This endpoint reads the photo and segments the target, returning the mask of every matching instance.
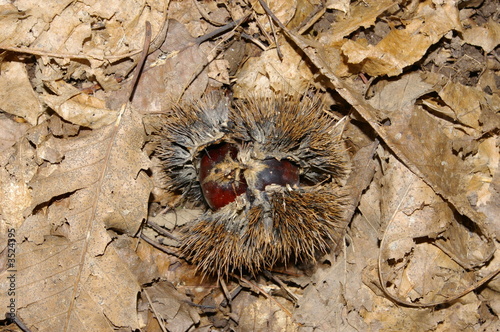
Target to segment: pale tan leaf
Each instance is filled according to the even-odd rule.
[[[266,3],[276,17],[285,25],[292,19],[296,12],[297,6],[297,0],[284,1],[276,0],[267,0]],[[258,0],[250,0],[253,9],[260,14],[264,14],[265,12]],[[269,21],[267,17],[263,16],[261,20],[262,25],[269,27]]]
[[[149,178],[140,170],[149,168],[149,160],[141,151],[144,140],[144,133],[137,113],[129,110],[125,112],[121,122],[93,131],[90,135],[85,133],[75,138],[65,139],[51,137],[41,145],[49,145],[64,157],[60,163],[49,165],[41,170],[30,183],[33,190],[33,208],[55,197],[74,192],[80,189],[87,188],[97,190],[99,197],[91,197],[99,200],[95,212],[100,219],[109,225],[129,233],[134,234],[146,212],[146,202],[136,199],[150,193]]]
[[[65,98],[59,98],[58,96],[46,95],[43,98],[44,102],[60,115],[64,119],[74,124],[76,124],[90,128],[97,129],[110,124],[116,120],[117,112],[106,108],[104,106],[100,107],[93,106],[92,104],[95,104],[97,98],[89,96],[83,94],[79,94],[66,100]]]
[[[428,73],[425,78],[426,82],[434,85],[434,90],[438,93],[442,100],[454,113],[453,118],[463,124],[477,130],[481,127],[479,122],[482,112],[482,106],[487,103],[486,97],[483,92],[476,88],[464,86],[465,85],[449,82],[447,78],[441,75]]]
[[[320,36],[319,41],[321,41],[323,45],[335,44],[356,30],[361,27],[367,28],[375,24],[377,17],[391,8],[398,8],[398,2],[391,0],[384,0],[380,1],[374,0],[368,0],[362,5],[353,6],[349,9],[348,14],[343,17],[337,22],[333,23],[331,29]],[[344,1],[336,1],[336,3]]]
[[[311,70],[303,60],[301,56],[288,44],[282,44],[281,51],[288,60],[283,63],[279,58],[276,49],[270,49],[264,52],[258,57],[249,59],[237,74],[238,79],[237,83],[234,87],[234,93],[236,97],[241,97],[247,95],[249,91],[256,94],[264,96],[268,96],[280,93],[284,93],[299,94],[309,86],[313,75]]]
[[[470,29],[465,29],[463,32],[463,36],[464,42],[483,48],[486,53],[490,53],[496,46],[500,44],[500,23],[495,21],[490,18],[487,23],[483,26],[475,26]]]
[[[402,301],[426,303],[438,302],[459,294],[472,286],[476,279],[474,273],[466,271],[473,261],[484,259],[483,254],[473,258],[469,253],[480,251],[482,244],[478,236],[463,226],[463,221],[436,192],[394,158],[390,156],[382,182],[383,187],[381,208],[386,227],[381,246],[380,260],[382,285]],[[441,248],[436,250],[434,246]]]
[[[26,139],[20,139],[14,146],[1,152],[0,155],[0,203],[0,217],[3,223],[17,230],[19,226],[23,223],[25,216],[25,210],[31,205],[32,199],[31,193],[27,183],[35,173],[38,166],[35,159],[35,150]],[[36,128],[30,132],[37,132]]]
[[[195,324],[199,323],[200,318],[195,308],[192,307],[188,304],[189,298],[176,290],[172,284],[163,281],[143,290],[141,297],[144,303],[144,309],[151,307],[158,319],[162,319],[168,331],[176,331],[181,332],[186,331]]]
[[[48,162],[30,183],[33,196],[32,209],[59,197],[45,208],[45,218],[32,219],[48,223],[52,228],[43,241],[32,233],[38,230],[32,222],[23,227],[20,237],[32,239],[36,242],[23,242],[18,246],[24,254],[18,258],[19,288],[20,297],[19,314],[28,325],[41,331],[92,331],[127,326],[133,329],[139,327],[135,301],[140,288],[135,277],[114,250],[105,227],[132,234],[136,232],[147,211],[146,201],[152,186],[142,170],[149,168],[149,159],[141,152],[144,142],[144,134],[138,114],[128,108],[119,121],[112,125],[69,139],[50,138],[40,145],[49,145],[63,157],[52,164]],[[39,212],[35,211],[33,217],[37,216]]]
[[[18,247],[23,254],[18,255],[18,315],[29,328],[41,331],[113,331],[115,327],[126,326],[138,328],[135,300],[140,288],[136,280],[116,254],[112,246],[105,247],[110,239],[103,228],[96,222],[92,222],[87,234],[73,243],[62,237],[47,237],[42,245],[38,245],[27,242]],[[98,255],[92,250],[94,245],[106,250]],[[120,287],[116,287],[118,280]]]
[[[14,145],[26,132],[29,127],[29,125],[22,120],[20,121],[16,121],[7,116],[0,114],[0,153]]]
[[[343,12],[347,14],[349,13],[350,9],[350,1],[346,0],[328,0],[326,3],[326,7],[330,9],[335,9]]]
[[[254,330],[288,331],[298,331],[299,327],[287,314],[286,312],[281,309],[277,303],[288,305],[283,298],[275,297],[277,298],[261,297],[257,298],[249,293],[239,295],[232,304],[234,312],[237,313],[239,318],[238,325],[241,329],[249,331]]]
[[[426,52],[428,48],[446,34],[450,30],[460,26],[458,15],[458,11],[453,0],[445,2],[433,8],[432,0],[428,0],[420,4],[419,11],[415,18],[405,22],[405,29],[393,29],[375,46],[366,44],[366,41],[356,41],[348,40],[342,47],[343,52],[347,57],[349,63],[361,65],[361,71],[373,76],[380,76],[384,75],[393,76],[400,74],[404,68],[418,61]],[[401,45],[406,45],[406,47],[401,47]]]
[[[38,96],[33,90],[28,77],[25,64],[21,62],[5,62],[1,64],[0,87],[0,109],[8,113],[16,115],[25,119],[32,125],[36,125],[39,115],[42,113],[43,109]]]

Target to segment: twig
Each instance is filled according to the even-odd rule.
[[[152,35],[151,29],[151,25],[149,21],[146,21],[145,26],[145,38],[139,62],[138,62],[134,73],[134,77],[132,83],[130,87],[129,96],[129,101],[132,101],[140,75],[141,71],[143,67],[147,57]]]
[[[283,61],[283,55],[280,48],[278,41],[277,35],[275,30],[273,22],[270,16],[268,14],[268,19],[271,29],[275,45],[276,45],[276,49],[278,57],[280,61]],[[262,4],[263,0],[259,0],[261,3]]]
[[[264,275],[278,284],[287,294],[291,299],[295,306],[296,304],[297,306],[298,299],[296,295],[292,293],[279,277],[276,276],[269,271],[265,270],[264,271]]]
[[[255,38],[245,33],[241,33],[241,37],[248,40],[252,42],[264,51],[266,51],[268,48],[261,42]]]
[[[291,318],[293,318],[293,317],[290,311],[287,309],[273,297],[270,295],[268,293],[252,282],[242,277],[238,277],[239,279],[248,284],[253,288],[257,290],[267,298],[271,300],[277,304],[285,313],[285,314]]]
[[[173,235],[169,232],[162,228],[161,226],[154,222],[149,220],[146,222],[148,226],[155,230],[157,233],[161,235],[169,238],[176,241],[180,242],[178,238]]]
[[[222,290],[227,300],[228,304],[231,304],[232,299],[231,295],[223,278],[219,278],[219,282]]]
[[[319,4],[315,11],[316,12],[311,13],[301,24],[298,28],[298,34],[301,35],[306,31],[323,16],[326,11],[326,6],[325,8],[324,4]]]
[[[236,27],[240,25],[247,20],[250,15],[249,14],[235,21],[229,23],[211,32],[201,36],[195,39],[195,44],[199,45],[200,44],[217,36],[235,28]]]
[[[198,45],[202,43],[207,40],[226,32],[227,30],[234,29],[247,19],[250,16],[248,15],[238,20],[228,24],[205,35],[199,37],[195,40],[195,44]],[[191,84],[198,76],[217,56],[217,54],[212,57],[206,63],[202,64],[197,68],[193,72],[192,78],[189,81],[183,88],[182,92],[177,99],[176,102],[179,103],[185,92]],[[182,50],[186,49],[193,45],[189,45]]]
[[[162,317],[156,310],[147,291],[144,289],[143,291],[154,314],[163,332],[167,332],[168,331],[165,326],[163,322],[163,318]]]
[[[158,249],[164,252],[179,258],[183,258],[181,254],[175,251],[167,249],[166,246],[162,245],[159,243],[151,239],[147,236],[143,234],[139,237],[149,244]]]
[[[17,315],[14,315],[14,317],[11,317],[9,313],[9,317],[10,316],[8,319],[12,322],[16,324],[18,328],[24,332],[31,332],[31,331],[21,320]]]

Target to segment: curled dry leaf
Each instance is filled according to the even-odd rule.
[[[431,0],[427,0],[419,4],[419,9],[414,19],[403,21],[403,28],[399,29],[393,29],[375,46],[368,44],[366,40],[362,39],[357,41],[349,40],[342,46],[342,51],[347,58],[349,63],[360,65],[360,70],[372,76],[379,76],[384,75],[393,76],[401,74],[403,69],[421,59],[429,47],[436,42],[449,31],[460,26],[457,9],[454,1],[445,1],[440,4],[435,4]],[[401,45],[411,45],[411,48],[406,47],[402,49]]]
[[[6,112],[23,118],[32,125],[36,124],[39,116],[43,111],[42,105],[37,94],[34,92],[29,80],[25,64],[21,62],[16,62],[3,62],[0,68],[1,72],[0,79],[0,109]]]
[[[87,95],[71,85],[61,80],[50,82],[44,84],[57,95],[45,93],[42,95],[43,101],[63,119],[71,123],[90,128],[96,129],[113,123],[116,119],[118,112],[106,108],[105,101],[93,96]]]
[[[483,48],[486,53],[490,53],[500,42],[500,23],[497,22],[490,18],[487,23],[483,26],[475,26],[469,29],[464,29],[463,34],[464,42]]]
[[[460,219],[443,199],[434,192],[431,188],[394,158],[390,156],[382,180],[383,189],[382,196],[382,220],[387,223],[381,246],[380,259],[381,284],[402,301],[417,303],[436,303],[458,294],[469,287],[475,282],[474,273],[469,271],[470,265],[474,260],[482,257],[473,258],[471,254],[480,250],[481,242],[477,235],[472,234],[463,225],[464,221]],[[443,248],[444,252],[435,247]]]
[[[67,100],[61,100],[61,98],[47,95],[44,98],[45,103],[51,107],[55,111],[64,119],[74,124],[77,124],[86,127],[96,129],[111,124],[116,120],[117,112],[107,109],[102,105],[101,107],[91,105],[102,102],[96,98],[82,94],[80,94]]]
[[[300,54],[296,52],[290,44],[283,44],[280,49],[287,61],[285,62],[281,61],[278,56],[275,49],[271,49],[263,52],[259,57],[250,58],[240,70],[237,75],[237,83],[234,87],[234,95],[241,98],[247,95],[250,91],[260,96],[265,96],[270,97],[279,94],[286,94],[299,95],[309,87],[313,78],[312,71]]]

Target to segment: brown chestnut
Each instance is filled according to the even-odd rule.
[[[256,189],[263,191],[267,185],[274,184],[283,186],[290,185],[294,186],[299,184],[299,168],[288,160],[267,159],[260,162],[267,167],[258,174],[255,184]]]
[[[287,160],[278,160],[273,158],[262,160],[254,160],[251,162],[252,166],[244,165],[237,160],[238,150],[238,145],[226,143],[222,143],[207,148],[202,154],[200,164],[199,177],[204,198],[208,204],[212,209],[217,210],[234,201],[237,197],[245,192],[250,184],[252,190],[256,189],[264,192],[266,185],[276,184],[282,186],[290,185],[294,186],[299,184],[299,168],[291,162]],[[246,171],[252,178],[251,183],[248,183],[244,175]],[[259,171],[253,171],[254,168]]]
[[[199,175],[203,196],[210,207],[215,210],[219,209],[232,202],[240,195],[246,191],[247,185],[243,176],[235,161],[238,150],[235,145],[227,143],[221,143],[208,148],[203,152],[200,163]]]

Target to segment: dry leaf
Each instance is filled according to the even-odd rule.
[[[490,53],[496,46],[500,44],[500,23],[497,22],[490,18],[487,23],[483,26],[475,26],[470,29],[465,29],[463,32],[463,36],[464,42],[483,48],[486,53]]]
[[[155,315],[159,315],[159,318],[163,320],[166,328],[170,331],[177,331],[179,332],[186,331],[199,322],[200,318],[195,308],[188,304],[189,300],[186,296],[178,292],[173,285],[165,281],[156,284],[143,290],[141,296],[142,300],[145,304],[144,309],[151,307]]]
[[[334,44],[340,41],[345,37],[349,35],[360,27],[367,28],[375,24],[375,22],[378,16],[394,7],[398,7],[397,1],[389,0],[384,0],[380,1],[376,0],[370,0],[366,1],[365,0],[363,5],[352,6],[349,10],[349,14],[340,18],[340,19],[332,24],[331,28],[320,36],[319,40],[327,49],[330,44]]]
[[[3,114],[0,114],[0,128],[3,128],[0,132],[0,152],[2,152],[13,146],[26,132],[30,126],[26,123],[16,121],[8,117]]]
[[[297,4],[298,0],[285,1],[277,0],[267,0],[266,3],[276,17],[285,25],[292,19],[296,12]],[[265,12],[258,0],[251,0],[250,2],[254,11],[259,14],[264,14]],[[265,15],[260,17],[261,25],[266,27],[270,31],[269,20]]]
[[[476,250],[471,243],[479,242],[459,221],[451,208],[426,184],[391,156],[388,161],[383,180],[382,204],[383,220],[388,223],[382,241],[380,257],[382,284],[396,294],[402,301],[422,303],[438,302],[459,294],[475,282],[474,274],[466,271],[473,259],[469,253]],[[436,249],[433,245],[443,248],[445,252]],[[480,242],[476,246],[480,247]]]
[[[401,74],[403,69],[408,66],[413,64],[422,57],[430,46],[436,42],[449,31],[454,28],[460,27],[458,16],[458,10],[455,6],[454,1],[445,1],[440,4],[433,4],[431,0],[428,0],[420,4],[419,10],[414,19],[403,21],[405,26],[401,29],[393,29],[376,45],[367,45],[366,40],[356,41],[349,40],[342,46],[342,50],[347,57],[350,64],[359,64],[361,68],[360,70],[372,76],[380,76],[384,75],[393,76]],[[408,47],[401,47],[401,45],[408,45]]]
[[[1,64],[0,87],[0,109],[8,113],[16,115],[25,119],[32,125],[36,125],[39,117],[43,110],[38,95],[34,92],[29,80],[25,64],[21,62],[5,62]]]
[[[140,288],[135,278],[110,244],[111,240],[104,226],[133,234],[146,216],[147,207],[145,203],[151,189],[149,180],[140,169],[147,169],[149,163],[141,151],[144,137],[137,113],[127,108],[119,123],[93,131],[91,135],[82,133],[77,137],[69,139],[49,138],[40,145],[49,144],[64,157],[52,164],[48,162],[30,183],[33,197],[31,209],[52,201],[48,206],[35,211],[31,222],[26,220],[18,235],[20,239],[28,238],[36,242],[21,242],[18,247],[23,254],[18,256],[18,281],[19,293],[18,314],[30,327],[45,331],[74,330],[100,330],[106,326],[112,331],[113,326],[138,328],[135,299]],[[51,226],[50,235],[45,228],[43,240],[34,233],[42,229],[34,223],[42,223]],[[119,279],[120,287],[117,292],[116,284]]]
[[[63,139],[51,137],[40,146],[48,145],[61,154],[61,161],[43,168],[30,183],[33,193],[32,209],[58,196],[75,193],[82,189],[88,190],[90,201],[86,200],[91,205],[93,200],[99,197],[99,201],[94,212],[99,220],[104,221],[109,228],[117,229],[130,234],[135,234],[142,220],[146,215],[147,207],[144,201],[138,200],[137,197],[148,197],[151,187],[148,177],[140,170],[149,168],[149,160],[140,150],[144,143],[144,133],[137,113],[129,109],[125,112],[121,122],[93,131],[91,135],[84,133],[75,138]]]
[[[233,89],[236,97],[246,96],[250,92],[262,96],[268,96],[281,93],[300,94],[310,85],[313,75],[311,70],[307,65],[299,54],[288,44],[282,44],[281,51],[288,61],[282,62],[279,58],[276,49],[270,49],[264,52],[258,57],[249,59],[237,74],[237,83]]]
[[[104,107],[98,107],[91,105],[100,101],[96,98],[82,94],[80,94],[67,100],[51,95],[45,95],[43,99],[45,103],[60,115],[64,119],[74,124],[76,124],[90,128],[97,129],[110,124],[116,120],[117,112],[108,109]]]
[[[142,112],[149,112],[154,113],[167,111],[172,105],[181,99],[196,100],[200,97],[208,82],[207,67],[208,61],[207,56],[204,52],[207,48],[200,47],[182,24],[174,20],[169,20],[167,39],[157,52],[151,54],[137,85],[133,102],[134,107]],[[128,92],[127,83],[119,94],[113,94],[114,98],[109,105],[113,108],[117,108]]]

